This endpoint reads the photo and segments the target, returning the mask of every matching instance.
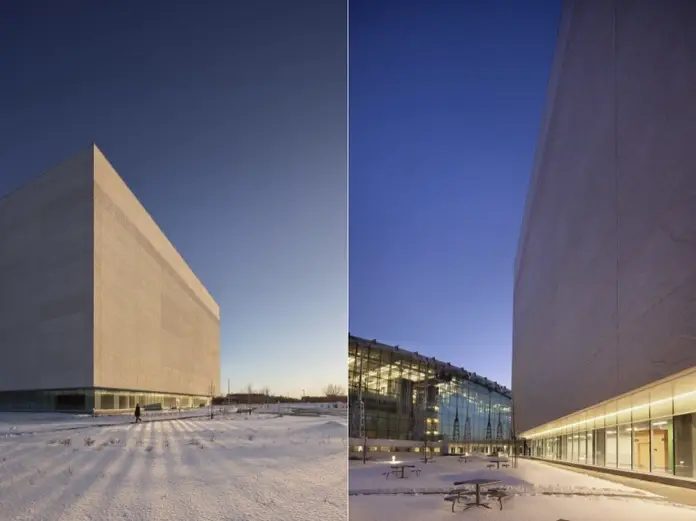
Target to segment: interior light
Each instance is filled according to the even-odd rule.
[[[568,425],[564,427],[558,427],[550,429],[537,433],[533,433],[526,435],[523,432],[523,436],[531,439],[544,436],[544,435],[561,430],[565,428],[571,428],[589,423],[594,421],[632,412],[652,406],[668,403],[673,400],[679,400],[696,394],[696,390],[675,396],[640,405],[588,419]]]

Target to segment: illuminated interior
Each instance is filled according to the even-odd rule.
[[[692,479],[696,479],[696,372],[695,368],[533,429],[520,434],[527,440],[528,449],[533,457],[642,472],[659,473]]]
[[[489,446],[507,445],[511,437],[511,395],[509,390],[487,379],[446,363],[395,347],[350,336],[349,342],[349,397],[351,408],[350,437],[364,437],[388,440],[408,440],[456,445],[458,450],[464,451],[465,447],[486,442]],[[364,413],[359,408],[362,401]]]

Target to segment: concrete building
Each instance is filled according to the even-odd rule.
[[[514,423],[535,456],[621,470],[696,479],[696,147],[693,140],[696,135],[696,3],[688,1],[565,1],[515,266],[513,356]]]
[[[219,307],[97,147],[92,146],[0,199],[0,409],[29,410],[103,410],[132,408],[136,405],[195,406],[208,401],[212,385],[219,392]]]
[[[366,444],[369,451],[389,452],[394,451],[440,454],[455,454],[474,451],[489,452],[508,452],[511,447],[511,397],[510,390],[486,378],[456,366],[398,347],[349,335],[349,399],[351,419],[349,430],[351,452],[361,452]]]

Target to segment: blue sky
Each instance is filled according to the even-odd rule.
[[[513,264],[525,197],[550,70],[560,12],[560,1],[472,1],[350,0],[350,332],[354,334],[415,350],[482,374],[505,385],[511,384],[511,361]]]
[[[347,280],[346,79],[346,3],[311,0],[240,2],[135,1],[103,2],[53,2],[24,0],[1,3],[0,12],[0,118],[0,193],[5,193],[95,141],[221,306],[222,388],[238,391],[250,383],[283,394],[319,393],[327,383],[346,383]]]

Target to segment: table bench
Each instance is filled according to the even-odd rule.
[[[395,475],[400,479],[406,479],[405,472],[406,468],[413,469],[412,471],[416,470],[415,465],[392,465],[390,471],[383,473],[388,480],[390,474]],[[421,469],[417,469],[418,470],[417,474],[419,474],[420,470]]]
[[[487,465],[488,468],[493,468],[495,465],[499,470],[501,464],[505,467],[509,467],[509,465],[508,460],[504,459],[505,460],[495,459],[490,459],[488,464]]]
[[[459,488],[453,490],[447,497],[450,498],[453,496],[457,499],[452,499],[453,503],[452,510],[454,513],[454,505],[460,501],[461,497],[466,495],[468,496],[472,495],[475,496],[475,502],[470,502],[465,505],[467,509],[472,506],[490,508],[488,504],[481,501],[481,496],[486,495],[491,490],[495,490],[500,487],[482,490],[482,488],[501,484],[501,480],[495,480],[484,478],[478,478],[464,481],[457,481],[452,484],[456,487],[463,486],[476,487],[473,491],[471,489]]]
[[[501,487],[497,488],[492,488],[485,491],[484,495],[493,498],[498,499],[501,511],[503,508],[503,499],[510,498],[511,494],[504,488]]]
[[[453,491],[448,495],[444,497],[444,500],[452,502],[452,512],[454,512],[455,506],[456,503],[461,502],[461,499],[468,496],[474,496],[476,492],[466,489],[460,489]]]

